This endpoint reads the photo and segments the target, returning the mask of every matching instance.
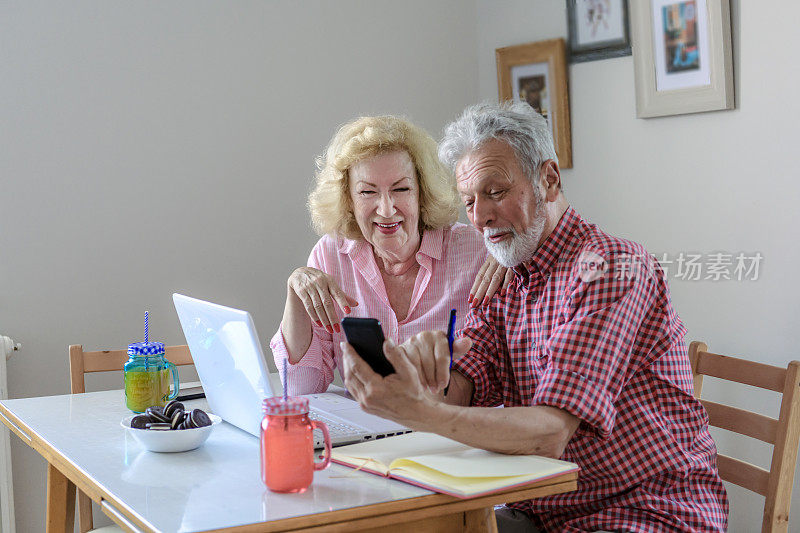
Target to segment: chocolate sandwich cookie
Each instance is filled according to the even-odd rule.
[[[172,430],[180,429],[179,425],[180,426],[184,419],[184,412],[181,408],[181,410],[175,410],[171,420],[170,427]]]
[[[212,423],[210,418],[203,410],[199,409],[195,409],[190,412],[189,418],[191,422],[194,427],[203,427],[208,426]]]
[[[171,429],[170,424],[166,423],[156,422],[152,422],[154,423],[149,423],[146,425],[146,429],[152,430],[156,430],[167,431]]]
[[[195,428],[191,420],[190,413],[191,412],[186,412],[185,411],[183,420],[181,424],[180,429],[191,429]]]
[[[135,416],[131,419],[130,426],[131,428],[140,429],[147,429],[147,425],[154,421],[147,415],[143,414]]]
[[[164,409],[164,413],[167,418],[172,419],[174,414],[177,410],[184,411],[185,409],[184,404],[175,400],[171,400],[165,405]]]
[[[166,423],[170,422],[170,418],[164,414],[164,409],[160,406],[151,406],[146,409],[145,413],[151,418],[153,422],[159,422]]]

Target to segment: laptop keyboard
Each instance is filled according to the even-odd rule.
[[[328,417],[323,414],[311,410],[308,415],[310,419],[325,423],[328,428],[331,438],[333,439],[337,437],[346,437],[356,435],[360,435],[365,432],[362,428],[350,425],[340,420],[335,420]],[[319,436],[320,440],[322,435],[320,430],[314,430],[315,436]]]

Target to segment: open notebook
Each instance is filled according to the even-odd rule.
[[[477,496],[491,493],[576,471],[580,468],[573,463],[532,455],[507,455],[474,448],[432,433],[416,432],[373,441],[343,446],[333,450],[332,458],[334,462],[371,473],[393,478],[439,492],[462,498]]]

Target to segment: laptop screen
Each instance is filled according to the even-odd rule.
[[[172,298],[199,377],[211,411],[229,423],[258,436],[262,418],[261,405],[263,399],[273,396],[266,365],[252,318],[247,312],[175,293]]]

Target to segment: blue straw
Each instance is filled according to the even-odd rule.
[[[146,345],[148,342],[148,313],[149,312],[145,311],[145,323],[144,321],[145,329],[144,341]]]
[[[283,360],[283,396],[284,402],[288,402],[287,374],[288,372],[288,357]]]

